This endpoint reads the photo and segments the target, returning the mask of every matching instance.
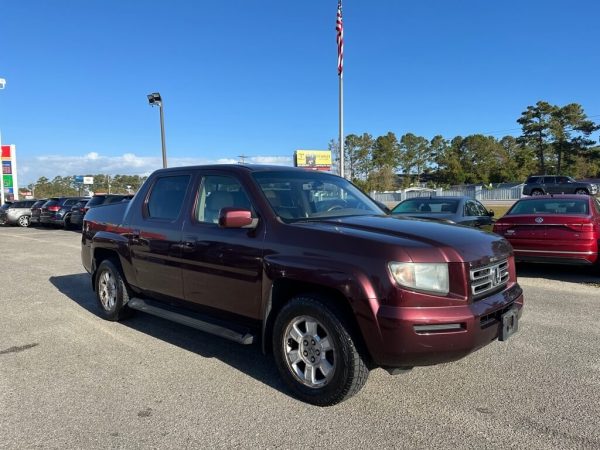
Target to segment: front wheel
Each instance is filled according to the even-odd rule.
[[[113,261],[107,259],[102,262],[97,270],[95,278],[95,288],[98,302],[104,318],[111,321],[118,321],[130,315],[132,311],[126,306],[129,299],[128,289],[119,269]]]
[[[575,191],[575,194],[582,195],[588,195],[588,191],[586,189],[580,188]]]
[[[273,333],[273,348],[276,365],[285,383],[301,400],[319,406],[327,406],[336,404],[356,394],[366,383],[369,371],[347,326],[326,302],[315,296],[297,296],[282,308],[275,321]]]
[[[20,227],[28,227],[30,224],[30,218],[31,217],[23,215],[25,216],[20,216],[17,222]]]

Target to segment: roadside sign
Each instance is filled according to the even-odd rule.
[[[94,184],[94,177],[88,176],[84,176],[82,182],[86,185],[90,185]]]

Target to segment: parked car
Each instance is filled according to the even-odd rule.
[[[580,194],[595,195],[599,192],[596,184],[587,182],[579,182],[570,177],[566,176],[535,175],[527,178],[523,190],[523,194],[533,196],[549,194]]]
[[[94,195],[91,199],[78,202],[72,207],[71,212],[70,225],[80,228],[83,223],[83,218],[85,214],[90,208],[107,204],[117,203],[130,200],[134,196],[131,194],[103,194],[99,195]]]
[[[395,217],[410,217],[441,221],[476,227],[482,227],[492,225],[493,210],[488,211],[483,204],[476,200],[465,196],[451,196],[441,197],[419,197],[407,199],[401,202],[392,209],[391,214]]]
[[[70,227],[71,208],[80,200],[89,199],[89,197],[52,197],[47,202],[42,205],[40,217],[40,223],[43,225],[49,225],[60,226],[66,228]]]
[[[34,200],[24,200],[22,201],[16,201],[11,204],[5,209],[0,209],[0,224],[5,225],[18,225],[22,227],[28,227],[30,223],[31,212],[31,208],[36,201]]]
[[[594,197],[577,195],[557,195],[524,198],[516,202],[494,225],[494,232],[504,237],[513,245],[516,260],[554,263],[581,264],[593,264],[598,262],[598,242],[600,238],[600,205]]]
[[[277,368],[287,386],[302,400],[319,405],[333,405],[357,393],[366,382],[370,368],[383,367],[393,374],[412,368],[457,360],[497,339],[504,340],[517,330],[523,303],[522,291],[517,282],[511,245],[499,235],[435,222],[388,216],[369,198],[344,178],[326,173],[270,166],[219,165],[163,169],[152,174],[132,201],[89,209],[84,218],[81,255],[84,267],[91,275],[101,315],[108,320],[120,320],[136,309],[247,345],[259,339],[265,352],[272,351]],[[503,364],[495,359],[486,364]]]
[[[36,225],[40,223],[40,219],[41,209],[44,204],[49,200],[47,199],[39,199],[33,204],[31,208],[30,225]]]

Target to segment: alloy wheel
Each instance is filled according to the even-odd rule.
[[[22,227],[28,227],[30,223],[30,221],[29,216],[20,216],[18,220],[18,224]]]
[[[301,316],[293,319],[288,325],[283,336],[283,348],[288,368],[298,381],[311,388],[320,388],[330,382],[335,372],[336,362],[336,351],[328,330],[317,320],[309,316]]]
[[[112,311],[115,306],[117,298],[117,288],[115,278],[109,270],[104,270],[99,276],[98,292],[101,303],[103,307],[106,311]]]

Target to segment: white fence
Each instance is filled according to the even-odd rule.
[[[461,189],[455,189],[445,190],[441,188],[429,190],[405,190],[393,192],[375,192],[371,193],[371,197],[378,201],[386,203],[399,202],[409,198],[419,197],[450,196],[467,196],[481,201],[504,200],[517,200],[521,198],[523,189],[523,184],[510,188],[499,188],[489,189],[478,186]]]

